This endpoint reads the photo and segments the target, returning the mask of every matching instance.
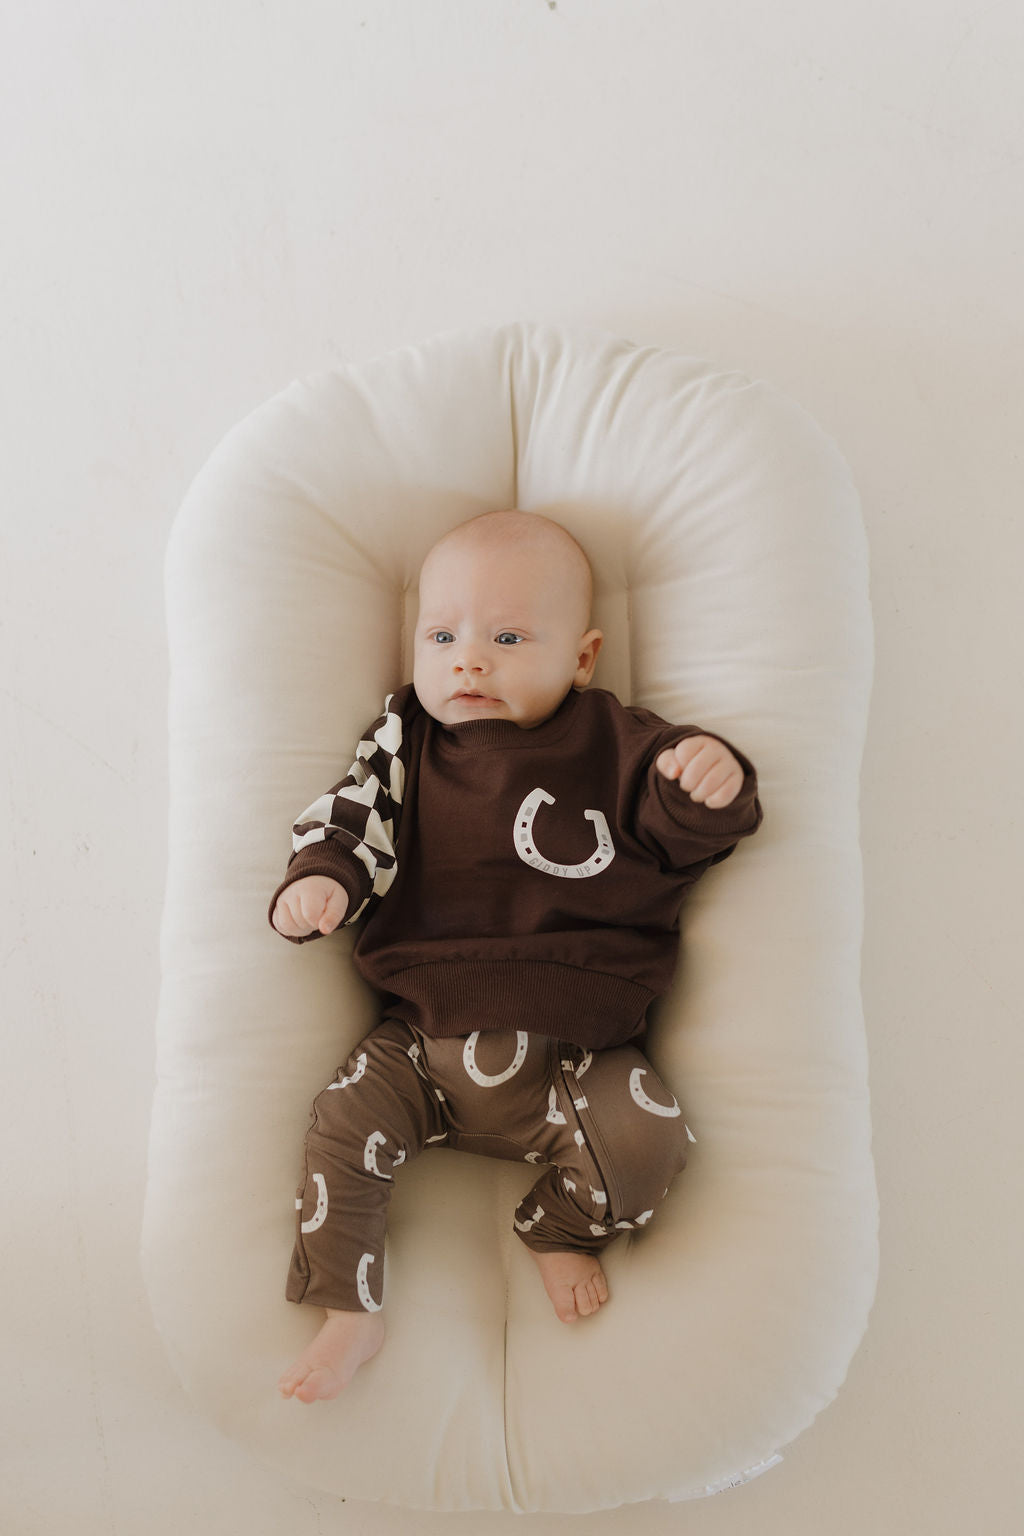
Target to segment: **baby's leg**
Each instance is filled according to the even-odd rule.
[[[359,1045],[338,1077],[316,1100],[306,1140],[306,1176],[297,1201],[297,1232],[286,1294],[290,1300],[324,1306],[328,1316],[319,1334],[279,1382],[281,1393],[307,1401],[336,1395],[383,1344],[383,1268],[386,1224],[395,1168],[445,1132],[436,1092],[417,1067],[414,1036],[401,1023],[386,1020]]]
[[[566,1322],[594,1313],[608,1298],[608,1287],[600,1262],[600,1252],[624,1232],[645,1226],[675,1175],[685,1166],[688,1135],[678,1105],[641,1053],[630,1046],[593,1054],[564,1044],[552,1051],[552,1080],[545,1130],[554,1127],[555,1145],[548,1145],[543,1160],[556,1164],[537,1183],[516,1212],[515,1230],[534,1256],[558,1317]]]
[[[547,1037],[522,1031],[497,1031],[426,1042],[432,1079],[446,1093],[445,1117],[452,1147],[480,1155],[533,1162],[556,1162],[566,1136],[565,1115],[551,1116],[549,1095],[553,1093],[552,1059],[557,1067],[559,1047]],[[544,1245],[533,1251],[558,1316],[568,1322],[597,1310],[609,1296],[599,1259],[592,1253],[579,1252],[577,1241],[580,1212],[574,1208],[570,1225],[559,1229],[550,1252]],[[533,1218],[520,1210],[518,1224],[521,1233],[531,1226]],[[584,1229],[592,1247],[595,1239]],[[573,1155],[580,1151],[571,1141]]]

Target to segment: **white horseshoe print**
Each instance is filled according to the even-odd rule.
[[[593,1055],[592,1051],[588,1050],[575,1070],[575,1076],[579,1079],[588,1069],[592,1063],[593,1059]],[[564,1072],[571,1073],[574,1071],[573,1065],[570,1060],[562,1060],[561,1065]]]
[[[593,823],[597,837],[597,847],[594,854],[584,862],[569,866],[551,863],[538,852],[533,834],[533,823],[541,804],[555,805],[556,799],[538,786],[525,798],[517,814],[514,835],[514,842],[517,854],[525,863],[541,872],[563,878],[588,878],[603,872],[615,857],[615,850],[606,818],[602,812],[587,808],[583,817]]]
[[[306,1221],[301,1223],[301,1233],[306,1234],[311,1233],[317,1230],[323,1225],[328,1213],[328,1197],[324,1175],[313,1173],[312,1178],[317,1190],[317,1203],[314,1215]],[[302,1200],[296,1200],[297,1209],[301,1210],[303,1204]]]
[[[636,1221],[623,1220],[617,1221],[614,1226],[618,1229],[631,1230],[636,1226],[643,1226],[653,1216],[653,1211],[650,1210],[643,1213],[634,1220]]]
[[[523,1222],[514,1219],[514,1225],[519,1231],[526,1232],[530,1230],[545,1214],[543,1208],[538,1205],[534,1212],[532,1217]]]
[[[549,1092],[548,1109],[546,1116],[546,1121],[558,1125],[563,1125],[567,1123],[565,1115],[558,1109],[556,1087],[552,1085]]]
[[[364,1253],[361,1258],[357,1270],[357,1290],[360,1301],[365,1310],[372,1312],[381,1311],[381,1304],[374,1301],[370,1293],[367,1278],[368,1266],[376,1261],[372,1253]]]
[[[367,1057],[365,1052],[361,1052],[357,1058],[357,1066],[351,1077],[345,1077],[328,1085],[328,1091],[332,1090],[343,1089],[356,1083],[363,1077],[367,1067]]]
[[[511,1065],[501,1073],[496,1075],[485,1074],[476,1066],[475,1051],[480,1031],[474,1031],[468,1037],[465,1043],[463,1054],[463,1062],[466,1072],[473,1081],[484,1087],[493,1087],[503,1084],[519,1072],[526,1058],[529,1038],[527,1032],[517,1030],[517,1041],[515,1053]]]
[[[629,1088],[631,1096],[640,1108],[650,1113],[665,1117],[675,1117],[681,1115],[681,1108],[673,1097],[672,1106],[659,1105],[651,1099],[642,1088],[641,1081],[646,1069],[637,1067],[630,1073]]]
[[[376,1158],[377,1148],[385,1146],[387,1138],[382,1132],[374,1131],[367,1139],[364,1150],[364,1165],[366,1169],[377,1177],[391,1182],[391,1175],[381,1172],[377,1164]],[[395,1163],[397,1166],[398,1158]]]
[[[417,1073],[423,1080],[429,1082],[429,1077],[420,1062],[420,1049],[418,1044],[415,1043],[408,1048],[407,1053],[412,1062]]]

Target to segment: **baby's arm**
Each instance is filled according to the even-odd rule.
[[[638,837],[671,869],[698,871],[729,856],[738,840],[755,833],[763,817],[757,795],[757,776],[752,763],[728,741],[691,726],[666,729],[669,745],[655,750],[639,788],[635,824]],[[672,732],[682,733],[672,742]]]
[[[341,922],[354,923],[374,900],[381,898],[397,875],[397,842],[405,775],[404,712],[419,705],[411,685],[386,698],[384,710],[358,743],[356,757],[347,775],[306,809],[293,826],[293,850],[284,880],[270,898],[267,918],[276,931],[294,943],[314,941],[338,927]],[[309,890],[293,893],[292,887],[305,887]]]
[[[686,738],[659,754],[655,766],[662,776],[670,780],[678,780],[680,788],[688,793],[693,802],[706,805],[709,810],[723,809],[734,801],[744,784],[744,769],[730,750],[718,739],[705,735],[694,735]]]
[[[287,938],[303,938],[317,931],[322,935],[330,934],[343,922],[349,905],[348,894],[338,882],[323,875],[310,875],[292,882],[281,892],[274,907],[272,922],[277,931]]]

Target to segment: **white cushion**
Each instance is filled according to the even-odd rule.
[[[683,355],[543,325],[466,331],[295,383],[232,431],[195,482],[174,528],[166,566],[171,658],[171,808],[158,1056],[143,1257],[155,1318],[185,1384],[220,1427],[292,1478],[348,1497],[429,1508],[588,1511],[636,1500],[698,1497],[771,1460],[836,1394],[866,1324],[876,1277],[876,1214],[859,975],[862,904],[856,802],[872,664],[866,550],[856,494],[838,450],[803,411],[771,388]],[[275,1380],[323,1318],[283,1300],[308,1107],[375,1018],[374,1003],[347,963],[352,934],[297,948],[272,934],[265,909],[288,856],[293,816],[348,766],[352,747],[387,692],[409,677],[416,574],[424,552],[446,529],[481,511],[518,505],[559,519],[588,549],[598,581],[595,620],[608,636],[595,681],[676,721],[698,723],[732,738],[758,765],[765,825],[698,885],[685,911],[679,980],[656,1012],[649,1054],[683,1101],[698,1143],[656,1221],[606,1254],[613,1301],[595,1318],[567,1327],[556,1320],[530,1257],[511,1233],[512,1208],[534,1178],[530,1170],[438,1149],[402,1170],[394,1200],[387,1261],[389,1339],[338,1401],[309,1407],[277,1398]]]

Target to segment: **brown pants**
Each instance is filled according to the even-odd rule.
[[[446,1146],[507,1160],[533,1162],[546,1169],[515,1212],[514,1229],[532,1250],[598,1253],[624,1231],[644,1226],[685,1162],[688,1136],[678,1105],[639,1050],[626,1046],[596,1053],[527,1032],[489,1032],[438,1041],[393,1018],[373,1030],[314,1104],[306,1142],[306,1170],[296,1203],[298,1232],[286,1292],[288,1299],[343,1310],[380,1309],[385,1233],[394,1169],[427,1146]]]

